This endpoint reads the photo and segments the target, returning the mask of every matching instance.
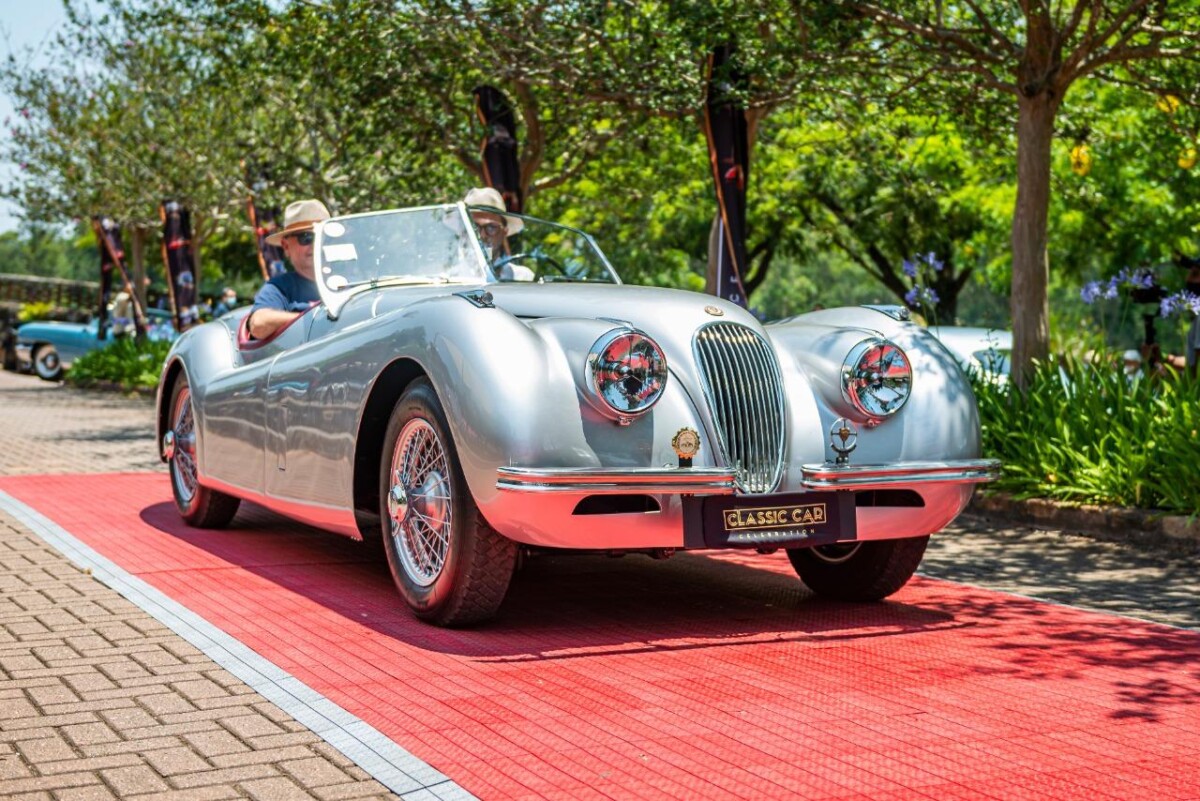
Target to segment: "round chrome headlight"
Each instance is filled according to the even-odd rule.
[[[842,367],[842,384],[844,396],[856,410],[870,418],[880,420],[895,414],[907,402],[912,386],[912,372],[910,363],[905,353],[894,343],[880,338],[862,341],[852,349]]]
[[[588,355],[587,374],[589,387],[600,401],[603,408],[620,417],[634,416],[649,410],[661,397],[667,382],[667,361],[659,346],[647,336],[639,332],[623,329],[609,332],[595,342]]]

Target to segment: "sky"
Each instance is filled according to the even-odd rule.
[[[19,60],[25,61],[27,51],[33,51],[33,63],[39,63],[44,56],[44,51],[58,27],[66,23],[66,15],[61,0],[0,0],[0,58],[7,58],[10,53],[16,54]],[[20,221],[14,216],[19,210],[7,201],[0,200],[0,232],[14,230]],[[15,112],[10,98],[0,91],[0,122],[12,116]],[[17,170],[14,165],[0,159],[0,182],[7,183]],[[0,136],[6,141],[10,135],[7,125],[0,130]]]

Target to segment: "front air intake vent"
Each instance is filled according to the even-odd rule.
[[[779,370],[773,352],[767,342],[752,329],[734,323],[713,323],[701,328],[695,336],[694,348],[706,399],[716,426],[720,446],[727,464],[735,468],[739,488],[745,493],[764,493],[773,491],[780,480],[785,435],[783,395]]]

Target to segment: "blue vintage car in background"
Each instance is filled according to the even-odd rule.
[[[103,337],[99,336],[99,320],[95,318],[87,323],[36,321],[21,325],[17,330],[16,354],[18,370],[32,370],[41,378],[49,381],[58,380],[76,359],[88,352],[111,344],[115,339],[111,323],[106,323]],[[172,340],[177,336],[169,310],[147,309],[148,337],[153,340]]]

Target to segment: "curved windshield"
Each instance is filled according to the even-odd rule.
[[[467,207],[468,213],[491,274],[491,280],[546,283],[559,282],[620,283],[610,264],[590,236],[576,229],[517,214],[500,214],[488,207]]]
[[[339,292],[366,285],[373,286],[382,283],[479,283],[487,280],[485,269],[461,208],[457,206],[440,206],[354,215],[327,220],[318,230],[315,265],[320,284],[326,289]]]
[[[589,236],[575,229],[519,215],[497,213],[494,209],[457,204],[361,214],[330,219],[317,227],[314,267],[323,298],[334,311],[356,288],[403,284],[522,282],[546,283],[563,282],[620,283],[609,263]]]

